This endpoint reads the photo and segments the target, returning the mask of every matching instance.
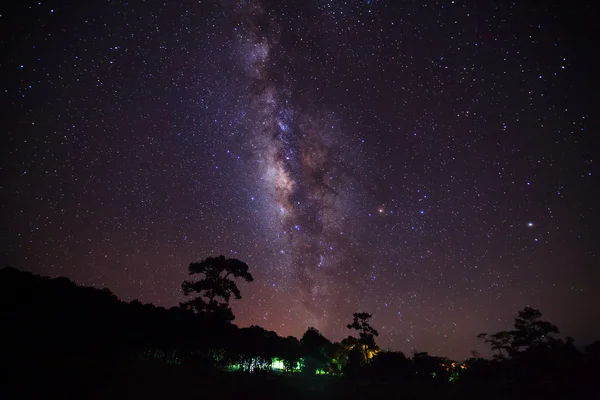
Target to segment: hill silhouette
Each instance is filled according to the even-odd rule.
[[[515,318],[515,330],[480,335],[497,353],[493,360],[475,357],[459,362],[421,352],[408,357],[399,352],[381,351],[375,343],[376,330],[369,326],[369,313],[356,313],[350,328],[360,333],[357,338],[350,336],[339,343],[332,343],[314,328],[309,328],[301,338],[284,337],[258,326],[239,328],[228,318],[220,318],[218,313],[195,311],[184,304],[168,309],[134,301],[128,303],[120,300],[109,290],[77,285],[65,277],[47,278],[8,267],[0,270],[0,320],[2,324],[2,372],[10,398],[28,398],[35,396],[69,398],[159,398],[176,394],[193,398],[216,397],[220,399],[280,395],[290,398],[433,398],[441,396],[456,398],[570,398],[591,389],[592,383],[600,371],[600,345],[597,341],[581,353],[570,338],[563,340],[556,337],[559,328],[542,320],[540,311],[526,308]]]

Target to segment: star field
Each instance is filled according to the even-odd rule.
[[[344,1],[207,1],[161,2],[18,2],[1,10],[2,86],[1,207],[3,264],[51,276],[66,276],[81,284],[110,288],[119,298],[172,306],[185,299],[180,289],[190,262],[221,254],[247,262],[256,281],[241,285],[243,299],[233,304],[238,326],[257,324],[283,335],[299,336],[311,325],[335,341],[345,337],[353,311],[371,311],[381,347],[461,358],[485,347],[474,337],[480,332],[507,329],[516,311],[530,304],[583,345],[600,334],[597,308],[600,277],[595,239],[598,235],[597,147],[593,145],[596,121],[592,98],[596,84],[591,42],[595,28],[592,7],[558,2],[535,6],[510,2],[350,0]]]

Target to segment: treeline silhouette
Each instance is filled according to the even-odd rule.
[[[191,385],[189,391],[199,396],[214,392],[218,382],[227,387],[238,385],[246,390],[282,394],[289,397],[370,398],[404,395],[408,397],[497,398],[570,398],[591,389],[594,380],[600,372],[600,341],[580,351],[571,339],[559,339],[557,326],[542,320],[540,311],[526,307],[516,318],[513,330],[479,335],[496,354],[491,360],[476,355],[460,363],[423,352],[407,357],[402,352],[380,351],[374,339],[380,334],[369,324],[369,313],[355,313],[347,328],[355,335],[334,344],[314,328],[308,328],[301,338],[280,336],[259,326],[237,328],[228,301],[242,296],[233,279],[254,280],[243,262],[221,256],[190,264],[190,275],[200,275],[200,280],[183,282],[184,293],[199,295],[189,301],[168,309],[136,301],[122,302],[110,290],[79,286],[66,278],[46,278],[8,267],[0,270],[0,318],[2,329],[2,376],[20,399],[35,382],[43,393],[60,392],[62,397],[93,397],[112,381],[117,393],[130,384],[128,375],[152,368],[158,380],[177,375],[195,379],[210,379],[213,385],[201,388]],[[264,378],[264,372],[280,371],[277,379],[317,379],[316,383],[282,387],[281,381]],[[306,394],[310,387],[318,387],[317,392]]]

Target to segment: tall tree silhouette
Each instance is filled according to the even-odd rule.
[[[558,334],[559,330],[556,326],[549,322],[541,320],[542,313],[538,310],[530,307],[525,307],[523,310],[519,312],[514,324],[515,329],[514,334],[514,345],[518,348],[532,348],[549,342],[552,334]]]
[[[374,337],[379,335],[378,331],[369,324],[369,319],[373,317],[371,314],[364,312],[353,314],[353,322],[347,325],[348,329],[354,329],[358,331],[359,335],[358,344],[361,348],[363,353],[363,361],[369,362],[372,352],[378,350]]]
[[[233,258],[227,258],[222,255],[217,257],[210,257],[198,262],[189,264],[189,275],[202,275],[202,279],[195,281],[189,281],[187,280],[182,283],[182,290],[186,296],[193,292],[200,294],[182,305],[185,307],[191,309],[198,313],[205,312],[224,320],[229,321],[233,320],[234,316],[228,303],[233,295],[237,299],[241,299],[241,294],[236,282],[231,278],[239,278],[252,283],[253,278],[246,263]]]

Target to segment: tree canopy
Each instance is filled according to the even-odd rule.
[[[531,350],[545,346],[553,343],[553,334],[558,334],[559,330],[556,326],[549,322],[541,320],[542,314],[539,310],[527,306],[523,310],[519,311],[517,316],[514,321],[514,329],[510,331],[500,331],[494,334],[480,333],[477,337],[490,344],[491,349],[496,352],[495,356],[498,360],[513,356],[523,350]]]
[[[301,370],[308,375],[326,374],[350,377],[346,382],[364,382],[377,381],[377,385],[420,385],[424,387],[455,385],[456,389],[487,384],[495,388],[506,388],[511,392],[525,388],[521,393],[539,394],[540,388],[552,394],[559,388],[570,394],[575,386],[593,382],[600,373],[600,342],[595,342],[583,351],[576,348],[571,338],[559,339],[556,325],[543,320],[540,310],[526,307],[517,314],[512,330],[480,335],[497,354],[493,360],[483,359],[477,354],[461,363],[424,352],[415,352],[411,358],[395,351],[379,351],[375,339],[379,332],[370,325],[371,314],[363,312],[354,314],[352,323],[346,326],[359,334],[334,344],[315,328],[308,328],[299,341],[294,337],[284,337],[258,326],[244,328],[213,318],[211,312],[204,307],[199,311],[188,306],[166,309],[137,301],[123,302],[108,290],[79,286],[65,278],[45,278],[10,268],[0,269],[0,320],[3,324],[2,354],[9,371],[25,371],[28,376],[38,376],[62,363],[66,365],[74,360],[113,366],[131,362],[152,363],[168,366],[197,366],[202,371],[222,372],[236,370],[242,372],[273,371],[289,373]],[[211,299],[227,306],[230,299],[241,297],[239,289],[221,285],[223,279],[250,278],[247,266],[218,257],[203,263],[196,263],[191,269],[216,285],[197,286],[205,304],[211,304]],[[507,398],[508,392],[499,397]]]
[[[229,303],[232,296],[236,299],[241,299],[241,294],[236,282],[231,278],[238,278],[247,282],[252,282],[253,278],[246,263],[233,258],[227,258],[222,255],[217,257],[210,257],[198,262],[189,264],[189,275],[201,275],[201,279],[193,281],[187,280],[182,283],[182,290],[186,296],[192,293],[198,293],[196,297],[183,304],[183,306],[191,309],[197,312],[207,312],[216,315],[220,318],[230,321],[234,319]]]

